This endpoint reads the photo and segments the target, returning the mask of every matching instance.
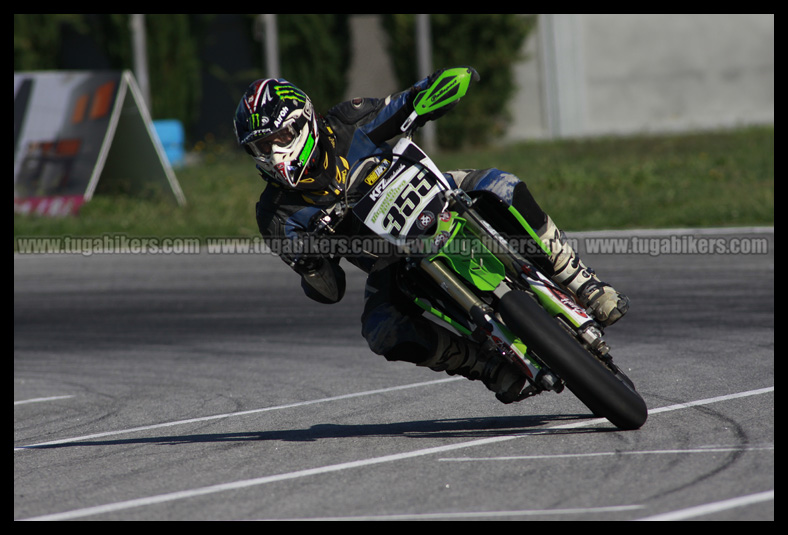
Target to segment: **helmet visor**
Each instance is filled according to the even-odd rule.
[[[282,128],[264,137],[252,141],[247,144],[253,155],[259,158],[268,158],[273,154],[274,146],[283,147],[287,147],[295,138],[295,126],[291,123],[286,125]]]

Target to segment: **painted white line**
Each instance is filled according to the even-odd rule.
[[[374,390],[360,392],[276,406],[237,412],[188,419],[117,430],[98,433],[14,447],[14,451],[21,451],[60,444],[64,444],[124,434],[151,430],[156,429],[233,417],[244,416],[261,413],[341,400],[396,391],[454,381],[464,379],[460,377],[450,377],[426,382],[403,385]]]
[[[144,506],[164,503],[176,500],[257,486],[282,481],[352,469],[436,454],[459,449],[494,444],[525,436],[526,435],[509,435],[479,439],[453,444],[428,448],[367,459],[359,460],[268,476],[214,485],[109,504],[31,518],[26,520],[67,520]],[[587,426],[608,421],[603,418],[550,427],[549,429],[564,429]]]
[[[705,405],[721,401],[725,401],[762,394],[775,391],[773,386],[765,388],[733,394],[724,395],[690,402],[676,404],[660,408],[653,409],[649,409],[649,416],[663,412],[673,411],[696,406]]]
[[[467,457],[445,458],[438,459],[439,461],[450,462],[500,461],[529,460],[545,459],[566,458],[602,457],[611,456],[644,455],[708,453],[753,451],[774,450],[774,445],[767,445],[763,446],[725,446],[705,447],[690,449],[653,450],[631,451],[620,451],[589,453],[559,454],[532,455],[514,456],[486,457]]]
[[[219,484],[119,502],[30,518],[25,520],[67,520],[168,502],[227,491],[253,487],[276,482],[364,467],[425,456],[472,447],[494,444],[534,435],[534,431],[516,434],[492,437],[377,457],[312,468],[286,473]],[[663,412],[727,400],[766,393],[774,390],[774,387],[761,389],[670,406],[657,410]],[[608,422],[603,417],[539,429],[537,435],[548,431],[585,427]]]
[[[766,501],[774,500],[774,490],[763,492],[697,506],[643,518],[637,520],[642,521],[676,521],[710,514],[738,507],[745,506]]]
[[[64,395],[62,396],[56,396],[37,398],[27,399],[29,400],[14,401],[14,405],[21,405],[23,404],[40,402],[55,400],[64,399],[75,397],[72,395]]]
[[[452,520],[528,516],[539,516],[583,514],[596,513],[617,512],[641,509],[645,506],[637,505],[578,508],[504,511],[456,512],[411,514],[377,515],[370,515],[335,517],[298,518],[288,519],[263,519],[267,521],[384,521],[407,520],[423,520],[446,519]]]

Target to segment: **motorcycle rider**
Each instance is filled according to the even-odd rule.
[[[266,185],[255,208],[258,227],[266,242],[308,243],[322,210],[336,203],[343,195],[352,198],[354,184],[370,172],[360,161],[389,148],[387,142],[401,134],[400,127],[413,110],[413,98],[440,74],[442,69],[407,89],[384,98],[358,98],[335,105],[324,115],[318,115],[306,93],[284,79],[261,79],[251,83],[239,103],[233,120],[237,141],[256,161],[256,166]],[[403,361],[483,382],[504,404],[522,400],[526,379],[499,351],[457,336],[420,316],[420,310],[397,291],[395,263],[364,254],[344,258],[368,273],[361,330],[372,351],[391,361]],[[593,271],[585,266],[551,218],[540,208],[522,179],[497,169],[457,170],[444,173],[450,183],[466,191],[487,191],[516,208],[552,252],[553,280],[571,293],[603,325],[611,325],[628,310],[628,298],[597,278]],[[270,247],[301,276],[301,286],[307,296],[321,303],[336,303],[344,297],[345,276],[338,257],[294,253]],[[359,230],[349,217],[341,222],[342,234],[354,236]],[[446,113],[450,106],[417,119],[418,127]]]

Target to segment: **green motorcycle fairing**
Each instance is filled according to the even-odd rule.
[[[447,217],[439,218],[435,238],[443,242],[435,255],[426,260],[435,261],[440,258],[444,260],[453,270],[481,291],[492,291],[503,281],[506,275],[504,264],[493,255],[478,238],[464,230],[465,220],[454,212],[449,212]]]

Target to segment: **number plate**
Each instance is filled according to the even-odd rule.
[[[354,207],[354,214],[378,235],[396,244],[401,244],[411,238],[432,232],[438,216],[446,207],[438,192],[449,188],[442,176],[436,175],[429,167],[417,162],[404,161],[400,158],[395,160],[381,176],[375,179],[374,184],[367,193]]]

